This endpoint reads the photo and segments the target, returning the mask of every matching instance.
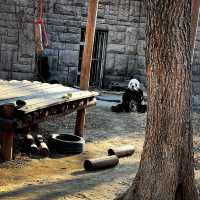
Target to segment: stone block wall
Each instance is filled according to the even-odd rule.
[[[131,0],[100,0],[98,14],[97,29],[108,31],[108,42],[106,56],[106,62],[103,82],[106,87],[113,81],[123,81],[135,75],[139,76],[145,82],[144,67],[144,29],[145,23],[144,10],[141,1]],[[51,76],[50,79],[55,79],[63,82],[72,84],[77,82],[77,76],[79,57],[81,31],[86,25],[88,0],[45,0],[45,13],[44,17],[49,39],[49,45],[44,54],[48,56]],[[32,79],[36,78],[37,65],[35,65],[34,34],[34,19],[37,14],[37,1],[15,0],[3,0],[0,3],[0,46],[0,78],[9,79]]]
[[[34,26],[33,22],[35,9],[34,8],[34,1],[18,0],[1,0],[0,3],[0,78],[5,79],[33,79],[35,67],[35,61],[34,40]]]
[[[48,56],[50,69],[50,79],[57,80],[66,83],[73,84],[77,84],[77,77],[79,57],[80,43],[81,35],[82,15],[82,11],[85,7],[86,1],[70,0],[66,1],[60,0],[50,0],[46,2],[46,10],[45,14],[46,28],[48,33],[49,41],[49,47],[45,50],[45,54]]]
[[[129,0],[100,0],[98,14],[97,25],[97,29],[101,30],[108,31],[108,41],[106,57],[106,62],[103,81],[105,86],[107,86],[113,81],[123,81],[135,75],[139,75],[142,80],[145,81],[144,68],[144,29],[145,23],[144,10],[141,1]],[[51,79],[56,79],[65,82],[76,82],[78,66],[79,51],[80,47],[81,28],[85,27],[87,18],[87,0],[70,0],[66,1],[60,0],[48,0],[46,6],[46,14],[45,14],[47,29],[49,36],[49,46],[44,53],[49,56],[49,61],[51,72]]]

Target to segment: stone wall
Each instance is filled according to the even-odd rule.
[[[0,3],[0,78],[7,79],[33,79],[35,67],[34,39],[34,29],[33,25],[34,13],[35,12],[34,7],[34,1],[16,0],[1,0]]]
[[[106,61],[103,82],[106,87],[113,81],[123,81],[135,75],[139,76],[145,82],[144,67],[144,29],[145,23],[144,10],[141,1],[129,0],[100,0],[98,14],[97,29],[108,31],[108,41],[106,57]],[[88,0],[45,0],[45,13],[44,17],[49,38],[49,47],[45,50],[44,54],[48,56],[51,74],[50,79],[55,79],[63,82],[72,84],[77,82],[77,76],[79,57],[81,29],[86,26]],[[34,38],[34,18],[37,14],[37,9],[36,1],[16,0],[2,0],[0,14],[1,19],[0,24],[0,39],[1,43],[0,52],[0,78],[11,79],[32,79],[36,78],[37,65],[35,67]]]
[[[106,61],[104,77],[104,85],[106,86],[113,81],[123,81],[136,74],[139,75],[142,80],[145,80],[144,71],[144,30],[145,22],[143,6],[142,6],[141,1],[127,0],[100,0],[98,14],[97,29],[108,31],[108,40]],[[45,52],[48,56],[52,75],[51,79],[57,79],[63,82],[76,82],[80,43],[80,39],[81,27],[86,27],[87,13],[87,0],[70,0],[66,1],[60,0],[47,1],[46,18],[47,28],[49,36],[50,44],[48,48]]]

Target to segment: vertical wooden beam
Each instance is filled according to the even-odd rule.
[[[13,117],[15,106],[14,104],[8,104],[0,107],[0,116],[3,117],[4,121],[3,119],[1,123],[2,141],[2,156],[5,161],[7,161],[12,160],[13,156],[13,149],[14,131],[14,125],[12,121],[13,119]],[[9,122],[10,119],[10,124]]]
[[[90,74],[91,64],[93,48],[94,38],[95,36],[96,22],[98,7],[98,0],[89,0],[88,9],[88,17],[86,30],[85,41],[83,56],[82,63],[81,74],[80,85],[80,89],[84,90],[88,90],[89,86]]]
[[[192,16],[191,23],[191,32],[192,42],[191,40],[192,44],[192,51],[194,52],[196,37],[198,25],[199,17],[199,16],[200,0],[192,0],[192,11],[191,18]]]
[[[89,0],[88,5],[88,15],[86,31],[85,40],[84,50],[83,55],[81,72],[80,83],[80,89],[83,90],[88,90],[89,88],[90,74],[92,55],[93,51],[94,35],[95,37],[96,21],[98,8],[98,4],[99,0]],[[77,116],[75,128],[75,135],[82,136],[83,134],[85,122],[85,116],[86,110],[84,109],[77,111]]]
[[[13,156],[13,143],[14,133],[11,131],[7,132],[4,132],[3,134],[2,149],[2,154],[4,161],[8,161],[12,160]]]

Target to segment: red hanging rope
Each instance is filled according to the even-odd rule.
[[[44,11],[44,0],[39,0],[39,14],[37,19],[36,24],[40,24],[42,29],[42,33],[44,36],[44,46],[47,47],[48,45],[48,37],[44,23],[43,19]]]
[[[39,19],[42,19],[44,12],[44,0],[40,0],[40,8]]]

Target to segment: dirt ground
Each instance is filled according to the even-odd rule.
[[[30,158],[24,155],[20,155],[13,161],[0,164],[0,199],[5,200],[59,200],[63,199],[72,200],[112,200],[120,192],[124,191],[130,184],[137,171],[143,144],[144,138],[145,122],[146,114],[130,113],[122,113],[118,114],[109,112],[111,103],[106,103],[98,100],[97,106],[87,110],[87,123],[85,136],[86,144],[84,153],[80,155],[64,157],[55,156],[48,158]],[[130,157],[120,159],[120,163],[114,168],[96,172],[86,172],[83,168],[83,163],[85,159],[107,155],[107,149],[111,147],[117,147],[125,144],[129,144],[133,145],[136,151],[134,155]],[[75,117],[75,113],[66,117],[53,118],[41,124],[40,123],[39,133],[46,134],[61,132],[72,133]],[[200,159],[200,128],[199,124],[200,120],[200,114],[194,113],[193,115],[195,154],[196,160],[195,165],[196,181],[200,183],[200,167],[198,163]]]

